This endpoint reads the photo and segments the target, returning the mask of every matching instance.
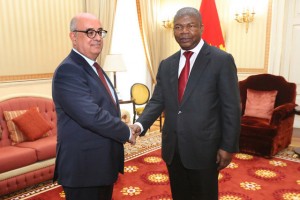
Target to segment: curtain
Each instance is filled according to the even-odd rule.
[[[152,84],[153,86],[156,82],[156,75],[158,70],[160,59],[160,32],[159,26],[157,25],[157,21],[160,21],[156,18],[158,17],[157,11],[159,11],[160,1],[158,0],[136,0],[136,1],[140,31],[141,35],[147,62],[147,66],[150,73],[151,74]]]

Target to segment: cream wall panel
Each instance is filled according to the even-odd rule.
[[[0,37],[2,41],[3,38],[3,43],[1,42],[0,57],[1,55],[0,64],[0,76],[29,74],[52,73],[57,66],[65,56],[70,52],[71,44],[68,38],[69,28],[69,22],[75,13],[82,12],[84,9],[85,0],[4,0],[0,0],[0,28],[1,26]]]
[[[225,41],[226,45],[226,50],[234,56],[237,66],[240,72],[251,72],[255,71],[262,72],[267,72],[267,63],[265,62],[268,58],[268,54],[266,54],[266,48],[268,48],[267,37],[268,14],[270,14],[271,8],[269,10],[269,6],[271,6],[271,1],[265,0],[255,1],[251,4],[247,4],[247,1],[228,0],[223,8],[228,11],[227,16],[225,15],[223,16],[226,24]],[[254,17],[254,21],[249,24],[248,32],[246,32],[246,23],[238,23],[235,19],[235,14],[242,12],[247,9],[251,10],[253,9],[255,13]]]

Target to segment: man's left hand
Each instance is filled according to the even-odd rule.
[[[217,170],[221,170],[228,166],[230,163],[232,159],[232,153],[230,153],[221,149],[219,149],[217,154],[217,158],[216,162],[218,165],[218,166]]]

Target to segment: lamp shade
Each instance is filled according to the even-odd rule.
[[[103,67],[104,71],[113,72],[117,72],[126,71],[126,66],[125,66],[123,58],[121,54],[108,54],[105,59],[104,65]]]

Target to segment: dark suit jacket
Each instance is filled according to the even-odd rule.
[[[57,153],[54,180],[58,179],[58,183],[64,186],[75,187],[83,187],[107,185],[114,183],[116,181],[119,172],[123,172],[124,162],[124,149],[123,145],[129,138],[130,132],[128,126],[121,121],[119,105],[115,106],[100,79],[83,57],[72,50],[67,58],[62,62],[56,70],[53,79],[52,93],[58,118],[57,123],[58,130],[57,147]]]
[[[155,121],[162,111],[164,111],[165,117],[164,126],[162,132],[162,157],[167,164],[171,163],[174,153],[177,144],[179,152],[184,166],[190,169],[202,169],[215,167],[217,151],[220,148],[229,152],[236,152],[238,149],[238,144],[240,129],[240,105],[237,72],[233,57],[229,54],[205,43],[204,44],[197,57],[191,72],[181,104],[178,101],[178,70],[180,55],[179,51],[161,62],[158,70],[157,81],[153,95],[142,114],[137,121],[143,125],[144,130],[147,130],[151,124]]]

